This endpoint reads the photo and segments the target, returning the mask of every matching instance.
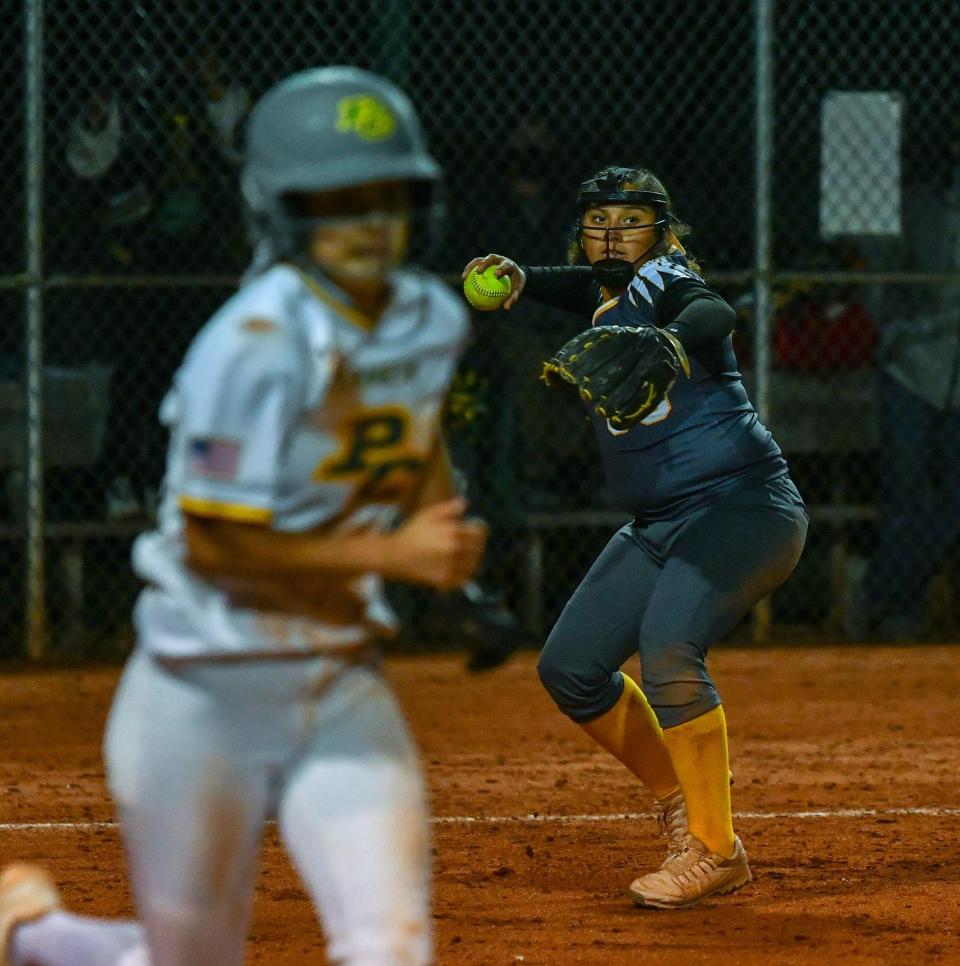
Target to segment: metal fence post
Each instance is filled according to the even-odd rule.
[[[769,416],[770,342],[772,301],[771,280],[771,215],[772,201],[771,188],[773,153],[773,64],[772,53],[774,36],[773,0],[755,0],[755,74],[756,96],[755,192],[754,312],[755,405],[761,421],[766,423]],[[771,621],[771,605],[768,597],[755,607],[753,617],[753,637],[755,642],[762,642],[768,637]]]
[[[411,6],[408,0],[383,1],[374,5],[371,27],[371,34],[376,39],[374,69],[402,86],[407,86],[410,80],[411,58],[410,40],[412,27],[411,18]]]
[[[25,375],[27,412],[26,477],[26,607],[25,650],[30,660],[44,656],[47,642],[44,544],[42,363],[43,359],[43,183],[43,0],[25,0],[25,111],[25,171],[24,175],[26,268],[28,277],[26,292]]]

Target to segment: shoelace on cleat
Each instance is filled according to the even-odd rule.
[[[685,801],[682,796],[676,796],[666,804],[657,802],[657,820],[659,832],[668,839],[668,852],[665,864],[680,855],[684,850],[684,844],[687,833],[687,819]]]

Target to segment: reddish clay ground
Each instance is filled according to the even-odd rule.
[[[756,882],[745,891],[681,913],[635,911],[622,895],[633,875],[657,865],[662,851],[651,818],[557,821],[555,817],[645,812],[649,804],[625,772],[555,711],[539,688],[530,654],[487,676],[467,678],[453,656],[393,660],[387,666],[421,743],[436,816],[514,817],[501,822],[437,823],[435,915],[440,964],[631,964],[960,963],[960,814],[891,814],[890,809],[960,808],[960,655],[953,646],[889,648],[718,648],[712,665],[726,702],[735,774],[734,803],[737,812],[790,813],[782,818],[742,817],[736,823],[751,856]],[[117,670],[0,670],[0,858],[38,860],[54,870],[69,906],[94,915],[131,915],[117,830],[10,828],[24,823],[107,822],[113,817],[105,791],[98,741]],[[251,963],[323,963],[322,942],[312,911],[273,834],[268,832],[250,945]],[[878,815],[802,817],[796,813],[877,808]],[[517,821],[535,811],[546,821]]]

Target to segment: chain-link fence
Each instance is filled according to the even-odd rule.
[[[0,653],[96,653],[125,642],[136,584],[128,564],[130,542],[154,510],[166,444],[156,418],[159,401],[193,333],[228,294],[248,258],[236,179],[248,106],[276,79],[302,67],[345,62],[383,72],[411,93],[446,174],[447,228],[430,266],[453,279],[470,256],[498,250],[531,265],[565,261],[578,182],[606,163],[646,164],[666,181],[707,277],[739,312],[738,354],[755,397],[788,457],[813,519],[807,551],[794,577],[771,601],[773,626],[826,634],[905,636],[954,633],[951,555],[960,517],[951,481],[960,437],[957,372],[960,355],[960,132],[955,55],[960,9],[953,0],[693,0],[625,5],[617,0],[468,4],[452,0],[353,0],[343,3],[27,0],[4,28],[0,123],[4,189],[0,246],[0,472],[3,476],[0,569],[7,604],[0,622]],[[593,440],[582,410],[537,384],[540,359],[585,322],[522,303],[513,312],[481,318],[449,408],[454,453],[494,537],[483,579],[492,599],[501,598],[534,637],[542,634],[621,516],[608,508]],[[437,609],[418,594],[399,597],[418,642],[445,634]]]

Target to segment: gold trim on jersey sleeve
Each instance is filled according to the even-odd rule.
[[[266,524],[271,522],[273,515],[271,510],[239,504],[181,495],[178,502],[181,510],[197,516],[210,517],[237,522]]]
[[[592,318],[591,325],[597,325],[597,319],[603,314],[619,304],[621,298],[619,297],[607,301],[597,308]]]

